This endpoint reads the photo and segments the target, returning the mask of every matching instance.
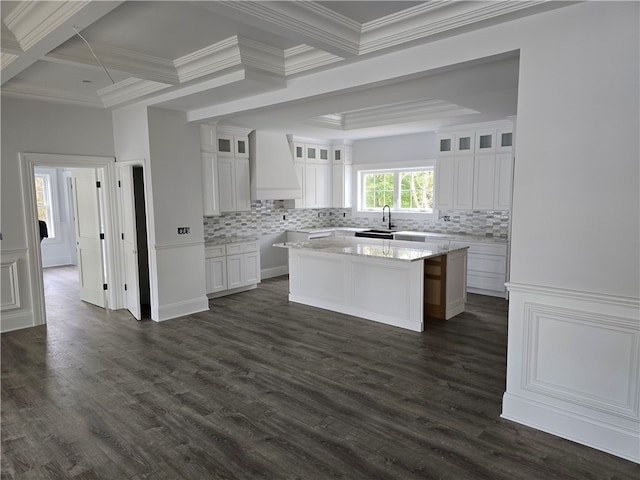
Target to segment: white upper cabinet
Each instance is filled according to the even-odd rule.
[[[507,210],[511,208],[514,138],[512,124],[504,122],[479,125],[474,129],[438,133],[439,154],[436,166],[435,203],[437,209],[482,210]]]
[[[352,156],[352,151],[353,147],[351,145],[343,144],[334,144],[332,147],[332,154],[331,159],[334,164],[352,164],[353,161]]]
[[[454,151],[456,155],[463,154],[474,154],[475,135],[473,131],[469,131],[467,132],[460,132],[455,134],[454,141]]]
[[[218,160],[219,203],[221,213],[244,211],[250,211],[251,204],[250,197],[249,166],[249,159],[221,157]]]
[[[438,134],[438,156],[444,156],[453,155],[455,152],[455,134],[452,133],[448,134]]]
[[[495,179],[495,169],[496,159],[495,154],[480,154],[475,156],[475,165],[473,195],[473,208],[479,210],[494,210]]]
[[[216,126],[206,125],[202,124],[204,125],[200,125],[200,137],[201,151],[215,152],[217,151],[216,138]]]
[[[292,153],[295,161],[301,161],[313,163],[323,163],[330,164],[332,152],[331,146],[313,142],[306,142],[303,140],[294,138],[292,144]]]
[[[305,144],[303,143],[297,142],[293,142],[293,152],[294,160],[297,161],[304,161],[306,157],[305,156]]]
[[[496,129],[485,129],[483,130],[477,130],[475,133],[475,152],[480,154],[487,153],[494,153],[496,150]]]
[[[218,175],[218,163],[216,153],[205,151],[201,151],[202,171],[203,201],[203,208],[204,216],[212,216],[220,214],[219,194]]]
[[[435,207],[438,209],[458,210],[471,209],[473,205],[473,198],[472,198],[474,174],[474,159],[473,155],[458,155],[460,156],[438,158],[436,165],[435,200]]]
[[[332,179],[332,208],[352,208],[352,190],[353,166],[346,164],[335,164],[331,167]]]
[[[513,152],[513,142],[514,138],[513,129],[509,128],[503,128],[497,130],[496,137],[496,152],[500,153]]]
[[[435,191],[435,208],[440,209],[450,210],[454,208],[454,159],[445,157],[439,157],[436,164]]]
[[[473,198],[472,194],[473,190],[474,174],[474,159],[473,155],[461,155],[454,158],[455,162],[454,189],[454,209],[472,209],[473,205]]]
[[[512,202],[513,180],[513,175],[514,159],[512,153],[496,154],[495,179],[494,208],[496,210],[510,210]]]
[[[476,155],[475,160],[474,185],[473,208],[480,210],[509,210],[511,206],[513,168],[513,157],[511,153],[506,153],[502,154],[494,154]]]
[[[249,158],[249,150],[248,135],[235,135],[219,132],[217,133],[217,150],[219,155],[239,157],[240,158]]]
[[[233,135],[226,134],[222,133],[217,133],[217,150],[220,155],[230,156],[234,156],[234,142]]]

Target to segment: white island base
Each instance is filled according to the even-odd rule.
[[[439,251],[420,259],[409,261],[353,253],[336,253],[287,245],[289,249],[290,301],[339,312],[419,332],[423,332],[425,316],[448,319],[464,311],[466,299],[466,248],[445,252]]]

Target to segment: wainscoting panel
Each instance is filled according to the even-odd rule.
[[[16,259],[11,261],[0,263],[0,275],[1,297],[0,311],[3,312],[21,308],[21,295],[18,274],[18,260]]]
[[[0,284],[1,288],[0,323],[0,332],[6,332],[43,324],[44,320],[34,313],[31,298],[32,290],[30,273],[28,268],[29,262],[28,250],[24,248],[17,249],[3,249],[0,261]]]
[[[521,423],[591,446],[640,463],[640,303],[638,299],[515,284],[507,284],[510,293],[507,386],[503,403],[503,417]]]

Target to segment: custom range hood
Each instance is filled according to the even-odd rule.
[[[260,131],[253,131],[249,134],[250,154],[250,176],[251,200],[286,200],[301,198],[301,187],[298,180],[290,147],[285,134]]]

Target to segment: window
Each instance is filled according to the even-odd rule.
[[[55,233],[52,200],[52,196],[51,175],[38,173],[35,176],[35,186],[37,206],[38,219],[46,222],[48,234],[48,238],[55,238]]]
[[[359,186],[359,211],[376,211],[388,204],[395,212],[418,213],[433,213],[434,167],[421,167],[412,169],[377,170],[361,171]]]

